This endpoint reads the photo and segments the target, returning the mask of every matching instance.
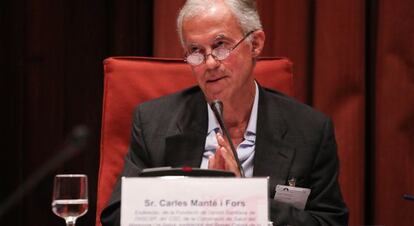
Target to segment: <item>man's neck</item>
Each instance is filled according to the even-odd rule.
[[[224,122],[227,128],[231,129],[232,128],[241,128],[246,129],[250,116],[254,100],[255,94],[255,83],[253,83],[247,90],[237,97],[230,100],[223,100],[223,104],[224,106],[223,110]]]

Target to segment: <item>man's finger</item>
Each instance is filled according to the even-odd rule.
[[[231,148],[227,140],[225,140],[221,133],[217,133],[217,139],[219,146],[223,146],[224,147],[228,150],[231,150]]]
[[[211,169],[216,169],[225,170],[225,162],[221,153],[220,146],[216,149],[216,153],[209,158],[208,168]]]
[[[216,169],[216,166],[215,155],[213,155],[209,157],[208,166],[209,169]]]
[[[220,146],[216,149],[215,157],[216,159],[216,166],[219,170],[220,169],[224,170],[225,168],[225,159],[223,157],[222,151],[223,151]]]
[[[230,171],[234,172],[238,178],[240,176],[240,172],[238,167],[237,162],[236,162],[232,152],[229,150],[223,147],[221,147],[220,150],[220,154],[224,162],[224,169]]]

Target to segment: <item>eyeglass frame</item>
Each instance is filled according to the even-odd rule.
[[[228,58],[232,52],[234,50],[248,37],[257,30],[253,30],[249,32],[239,41],[231,48],[227,48],[222,46],[219,46],[211,50],[211,53],[207,54],[203,54],[198,51],[196,51],[192,53],[186,53],[185,57],[184,58],[184,62],[185,62],[193,66],[198,66],[206,62],[206,61],[210,55],[212,56],[214,60],[218,61],[222,61]],[[187,60],[189,56],[190,56],[194,54],[199,54],[203,56],[203,60],[198,64],[193,64],[191,63]],[[218,59],[216,55],[212,52],[217,49],[223,49],[228,51],[227,55],[223,58],[222,59]]]

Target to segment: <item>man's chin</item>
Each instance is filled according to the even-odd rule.
[[[223,91],[219,91],[221,92],[206,92],[204,93],[206,98],[208,102],[210,102],[214,100],[221,100],[225,99],[225,96]]]
[[[215,86],[208,85],[204,87],[203,92],[207,100],[207,101],[220,100],[224,101],[229,95],[230,87],[229,87],[225,85]]]

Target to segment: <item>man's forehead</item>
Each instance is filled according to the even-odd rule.
[[[222,39],[229,40],[233,40],[231,34],[225,32],[221,32],[216,34],[208,36],[203,36],[193,37],[190,39],[186,39],[187,45],[188,46],[199,46],[205,44],[211,44],[219,40],[224,40]]]
[[[237,22],[233,21],[231,23],[218,25],[214,24],[210,24],[210,26],[201,27],[199,26],[183,26],[183,37],[184,41],[188,43],[197,42],[212,42],[218,39],[223,39],[234,40],[238,39],[240,35],[243,35],[243,31]]]

